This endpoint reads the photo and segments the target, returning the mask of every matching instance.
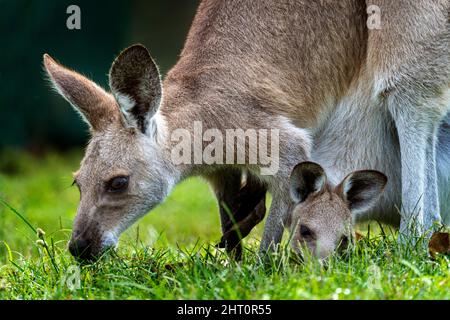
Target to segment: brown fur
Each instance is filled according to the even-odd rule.
[[[164,80],[165,98],[160,112],[171,119],[170,126],[174,128],[187,127],[186,121],[201,119],[213,127],[234,127],[236,123],[250,127],[260,127],[261,123],[255,123],[255,119],[276,115],[285,115],[301,127],[313,127],[318,124],[321,116],[328,114],[328,109],[345,94],[350,84],[359,73],[364,61],[367,32],[364,27],[366,18],[364,2],[351,0],[337,1],[277,1],[275,5],[272,0],[248,1],[204,1],[200,6],[179,61]],[[327,12],[340,17],[339,19],[330,19]],[[231,105],[240,105],[232,109]]]
[[[56,84],[56,89],[62,93],[65,97],[70,97],[69,102],[73,105],[81,107],[77,108],[92,127],[93,131],[100,131],[105,129],[112,124],[118,123],[121,117],[117,104],[113,96],[102,89],[93,82],[80,74],[60,65],[46,53],[44,60],[45,67],[53,83]]]

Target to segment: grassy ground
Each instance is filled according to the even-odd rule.
[[[221,236],[216,204],[208,186],[197,178],[182,183],[161,206],[130,229],[121,239],[117,254],[106,257],[96,264],[79,267],[65,250],[78,200],[78,190],[71,186],[71,172],[76,170],[82,155],[79,151],[61,155],[51,153],[42,158],[35,158],[26,154],[11,152],[0,155],[0,196],[27,220],[33,228],[41,227],[46,233],[44,239],[39,239],[33,230],[9,208],[0,203],[0,299],[297,299],[450,299],[450,261],[447,256],[432,260],[422,251],[399,249],[395,240],[395,234],[371,233],[345,257],[334,257],[324,264],[314,261],[302,264],[285,249],[277,256],[272,257],[270,265],[262,266],[255,255],[260,237],[261,225],[245,241],[246,248],[244,261],[240,263],[231,262],[222,252],[215,249],[214,245]]]

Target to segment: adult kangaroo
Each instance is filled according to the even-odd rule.
[[[374,212],[393,212],[394,205],[404,205],[400,231],[409,236],[422,234],[440,219],[435,154],[438,129],[449,104],[448,86],[450,74],[448,1],[364,0],[317,1],[287,0],[204,0],[200,5],[179,60],[161,83],[158,69],[144,46],[135,45],[122,52],[114,62],[109,73],[111,95],[86,78],[64,67],[45,54],[44,64],[56,89],[80,112],[91,127],[92,137],[75,180],[81,191],[81,198],[69,248],[73,254],[83,259],[92,258],[116,242],[121,233],[140,217],[160,203],[178,182],[191,175],[202,175],[212,182],[220,203],[223,231],[230,231],[231,220],[223,203],[241,220],[253,212],[263,216],[266,188],[273,198],[261,245],[261,252],[269,250],[281,241],[283,226],[293,208],[289,193],[289,175],[297,163],[310,159],[321,164],[334,184],[341,181],[348,172],[369,168],[385,172],[391,182]],[[271,165],[279,170],[269,175],[260,174],[265,167],[258,157],[258,164],[249,163],[249,156],[234,165],[218,163],[210,164],[201,159],[191,163],[173,164],[174,133],[181,128],[193,135],[199,122],[204,130],[215,130],[224,134],[227,129],[266,129],[277,133],[278,158]],[[369,30],[367,23],[372,5],[380,9],[380,28]],[[247,172],[247,187],[241,187],[241,174]],[[205,140],[200,145],[193,143],[192,153],[206,146]],[[385,220],[398,220],[398,215],[382,215]],[[413,216],[417,224],[410,225]]]

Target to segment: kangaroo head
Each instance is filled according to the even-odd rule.
[[[350,173],[339,185],[334,186],[329,183],[324,169],[320,165],[309,162],[305,162],[295,166],[290,179],[290,190],[291,198],[296,204],[291,216],[292,247],[298,252],[307,249],[313,255],[319,258],[326,258],[338,249],[345,249],[351,240],[353,219],[354,215],[365,212],[374,206],[381,195],[387,182],[387,177],[380,172],[368,170]]]
[[[157,113],[160,104],[162,91],[159,72],[147,50],[143,46],[135,45],[122,52],[114,62],[109,73],[109,81],[112,94],[107,92],[85,77],[57,63],[49,55],[44,55],[45,68],[54,87],[81,115],[90,127],[91,138],[79,170],[74,177],[81,195],[69,248],[73,255],[81,259],[91,259],[97,257],[103,250],[116,244],[120,234],[140,217],[162,201],[167,194],[170,187],[169,165],[163,161],[162,152],[159,142],[165,130],[163,121]]]

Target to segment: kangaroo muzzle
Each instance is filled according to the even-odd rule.
[[[117,242],[117,238],[112,236],[112,233],[108,232],[102,232],[96,224],[81,231],[79,230],[74,230],[73,234],[68,246],[69,252],[79,261],[94,261],[98,259],[106,250],[114,246]]]

